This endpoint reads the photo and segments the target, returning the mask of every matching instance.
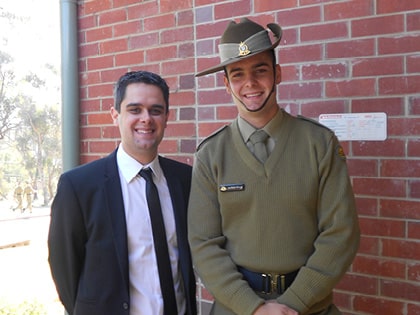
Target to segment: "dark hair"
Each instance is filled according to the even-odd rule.
[[[127,85],[134,83],[142,83],[147,84],[154,85],[160,88],[162,92],[166,104],[166,112],[170,111],[169,110],[169,88],[166,82],[163,78],[156,74],[151,72],[145,71],[132,71],[127,73],[120,77],[115,86],[114,91],[114,107],[119,113],[121,109],[121,104],[125,96]]]

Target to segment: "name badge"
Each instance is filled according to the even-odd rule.
[[[221,184],[219,187],[220,191],[223,192],[241,191],[243,191],[245,189],[245,185],[243,184]]]

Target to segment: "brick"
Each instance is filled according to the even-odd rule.
[[[282,82],[286,82],[289,81],[291,82],[296,81],[300,81],[299,71],[299,67],[296,65],[284,65],[286,66],[281,66],[281,74]]]
[[[345,112],[347,110],[346,103],[341,100],[325,100],[320,101],[311,101],[302,103],[301,108],[301,115],[308,117],[318,118],[320,114],[337,113]]]
[[[378,54],[382,55],[391,54],[398,54],[417,53],[420,49],[420,34],[408,34],[405,36],[400,35],[392,37],[386,37],[378,39]]]
[[[370,237],[364,236],[362,234],[358,252],[361,254],[374,255],[378,255],[380,251],[380,247],[379,238],[374,237]]]
[[[381,164],[381,176],[386,177],[420,177],[420,160],[409,159],[399,160],[393,159],[391,160],[383,160]]]
[[[171,137],[167,136],[165,131],[165,138],[164,138],[159,146],[159,152],[165,152],[166,154],[171,153],[178,153],[178,140],[176,139],[168,139]]]
[[[178,58],[186,58],[188,57],[195,58],[195,54],[194,45],[193,43],[183,43],[178,46],[178,50],[177,55]]]
[[[88,87],[88,96],[91,98],[102,97],[110,95],[112,95],[113,87],[113,85],[111,84],[102,84],[100,85],[93,85]]]
[[[340,1],[336,3],[331,3],[324,5],[324,17],[326,21],[333,20],[343,20],[355,17],[359,17],[368,16],[373,14],[373,4],[372,0],[353,0],[351,1]]]
[[[82,76],[80,76],[79,81],[80,85],[83,86],[90,84],[90,85],[95,84],[97,84],[101,82],[101,72],[99,71],[91,71],[93,72],[88,72],[86,73]]]
[[[128,72],[121,69],[111,68],[113,69],[109,69],[101,71],[101,82],[103,83],[107,83],[114,84],[118,79],[124,72]],[[113,100],[112,98],[110,103],[113,104]],[[109,95],[112,96],[112,95],[113,94]]]
[[[175,1],[169,0],[163,0],[159,2],[160,4],[159,6],[161,14],[162,13],[178,11],[181,11],[185,9],[189,9],[192,8],[192,0],[179,0]]]
[[[198,104],[207,105],[211,105],[222,104],[231,103],[232,100],[230,95],[223,90],[224,91],[216,91],[212,90],[214,91],[198,91]]]
[[[145,51],[142,51],[138,50],[136,51],[132,51],[124,53],[116,54],[115,57],[115,66],[119,67],[121,66],[125,66],[135,64],[143,64],[145,61]]]
[[[408,280],[413,281],[420,281],[420,262],[416,262],[412,261],[414,262],[408,262],[408,273],[407,271],[408,277],[407,275]]]
[[[367,276],[346,274],[341,280],[339,284],[335,287],[340,290],[350,291],[350,292],[363,294],[372,295],[376,294],[378,291],[378,282],[375,278]]]
[[[180,123],[176,122],[178,123],[169,123],[166,129],[165,134],[167,137],[191,137],[195,136],[195,125],[193,122],[185,123]]]
[[[420,242],[414,241],[401,240],[393,239],[382,239],[382,255],[397,258],[416,260],[420,260]],[[419,288],[420,291],[420,285]]]
[[[378,203],[376,199],[370,198],[357,197],[356,200],[356,205],[357,211],[359,215],[372,216],[376,217],[378,214],[379,209],[378,208]]]
[[[375,90],[376,84],[375,79],[366,78],[364,79],[355,79],[343,81],[328,81],[325,83],[326,87],[325,88],[325,92],[327,97],[343,97],[366,96],[374,96],[376,93],[376,88]]]
[[[127,10],[128,12],[128,19],[131,20],[141,20],[146,17],[157,15],[159,12],[159,6],[157,2],[153,1],[147,1],[143,2],[137,2],[137,5],[129,6],[131,7]]]
[[[227,124],[226,122],[204,122],[199,125],[198,130],[199,130],[198,135],[199,138],[203,138],[208,136],[214,132]]]
[[[121,22],[125,22],[127,19],[127,12],[125,8],[121,9],[116,9],[109,11],[104,12],[99,14],[98,17],[98,24],[101,26],[117,23]]]
[[[251,11],[251,4],[249,0],[241,0],[239,1],[232,1],[225,3],[218,4],[214,6],[214,16],[216,20],[228,18],[232,19],[232,16],[236,16],[249,15]]]
[[[127,36],[131,36],[132,34],[141,33],[143,30],[142,23],[138,20],[134,20],[136,21],[131,21],[120,24],[114,25],[113,28],[114,33],[114,37]]]
[[[78,23],[79,31],[84,30],[84,31],[91,28],[98,26],[97,24],[97,20],[96,16],[91,15],[89,16],[79,16]]]
[[[399,116],[404,114],[405,106],[405,101],[403,97],[390,97],[384,98],[381,97],[377,98],[373,98],[353,99],[351,102],[351,108],[353,113],[376,112],[385,112],[389,116]]]
[[[395,118],[389,117],[388,120],[387,124],[388,128],[388,134],[395,136],[418,136],[420,133],[420,118]]]
[[[415,31],[420,30],[420,12],[415,12],[411,13],[408,13],[406,18],[407,20],[407,31]]]
[[[415,299],[413,304],[409,303],[407,303],[407,314],[418,315],[420,314],[420,305]],[[414,304],[415,303],[417,304]]]
[[[413,97],[409,97],[409,115],[420,115],[420,96],[411,96]]]
[[[418,301],[418,297],[420,296],[420,283],[410,283],[401,281],[383,280],[381,282],[381,292],[382,296],[387,297],[387,296],[392,298],[399,299],[409,300],[414,301]]]
[[[194,73],[195,71],[194,63],[189,59],[179,59],[181,60],[165,61],[161,62],[161,72],[160,74],[165,77],[169,75],[174,75],[179,74],[179,69],[183,69],[183,73]]]
[[[409,181],[409,197],[412,198],[420,199],[420,180],[413,180]],[[420,208],[420,203],[419,206]],[[419,156],[418,154],[417,156]]]
[[[407,94],[418,93],[419,91],[418,87],[420,86],[420,75],[415,76],[406,76],[379,78],[378,87],[379,85],[379,93],[383,95],[392,94],[392,95],[403,94]]]
[[[180,151],[183,153],[187,153],[194,154],[196,150],[197,145],[195,140],[183,139],[181,139],[180,144]]]
[[[163,61],[172,59],[176,58],[177,54],[177,46],[173,45],[169,45],[171,46],[166,46],[156,47],[148,49],[145,53],[145,62],[152,62]]]
[[[321,22],[321,6],[314,6],[312,7],[300,7],[288,9],[289,10],[284,10],[277,12],[277,20],[282,27],[293,26],[299,26],[307,24]]]
[[[116,147],[116,142],[114,141],[92,141],[90,142],[89,143],[89,152],[92,153],[99,153],[112,152]]]
[[[416,9],[420,9],[420,4],[418,1],[406,0],[377,0],[377,5],[376,3],[377,9],[377,14],[385,14],[398,12],[416,10]]]
[[[320,64],[320,63],[305,65],[302,66],[302,80],[306,81],[307,80],[333,79],[348,77],[348,64],[344,62],[340,62],[338,63],[324,63]]]
[[[335,305],[342,311],[345,309],[350,309],[352,305],[352,296],[343,292],[338,292],[336,289],[333,293],[333,300]]]
[[[102,138],[107,139],[119,139],[120,137],[120,135],[118,127],[109,125],[110,126],[101,126]]]
[[[317,61],[321,59],[322,48],[321,45],[304,45],[300,46],[295,46],[291,47],[289,46],[280,48],[279,55],[280,56],[279,60],[281,64],[295,63],[297,62],[301,63],[311,61]]]
[[[161,43],[164,44],[180,42],[189,41],[194,39],[193,36],[193,29],[190,25],[185,27],[181,27],[176,29],[166,30],[161,31]]]
[[[144,47],[150,47],[155,46],[159,44],[159,34],[157,33],[151,33],[143,34],[139,33],[142,35],[134,35],[129,38],[129,50],[138,48],[140,49],[144,49]]]
[[[347,164],[349,171],[350,176],[378,177],[378,163],[376,160],[358,159],[351,159],[347,158]]]
[[[404,237],[406,232],[405,227],[405,222],[401,221],[386,219],[366,218],[362,217],[359,218],[359,222],[362,234],[372,236],[378,236],[385,237],[383,236],[394,237]]]
[[[190,106],[196,103],[195,98],[195,93],[190,91],[175,91],[177,92],[172,92],[170,95],[170,105],[186,106]]]
[[[227,26],[229,22],[230,21],[224,21],[202,24],[196,26],[196,40],[198,40],[206,38],[212,38],[219,39],[223,33]]]
[[[420,240],[420,222],[408,222],[407,225],[408,225],[407,230],[407,234],[408,238],[410,238],[414,240]]]
[[[97,139],[101,138],[102,133],[100,127],[94,127],[87,126],[80,128],[80,137],[86,140],[91,139]]]
[[[89,57],[97,55],[99,55],[99,43],[90,43],[92,44],[88,44],[79,46],[79,56],[80,58]]]
[[[403,56],[397,56],[395,57],[371,58],[362,59],[358,59],[353,62],[352,66],[353,70],[352,73],[354,77],[365,76],[379,76],[395,74],[404,74],[404,66],[405,62]]]
[[[176,20],[174,14],[172,13],[170,14],[160,15],[156,16],[152,16],[144,19],[143,24],[144,22],[144,31],[147,32],[159,31],[164,29],[173,28],[174,28],[176,24]]]
[[[87,121],[88,125],[92,126],[93,125],[97,125],[112,124],[112,119],[109,112],[104,112],[102,113],[92,113],[87,116]]]
[[[198,117],[199,121],[210,121],[215,120],[215,108],[213,107],[200,107],[202,108],[198,108]]]
[[[284,83],[279,86],[279,95],[284,99],[300,99],[319,98],[321,97],[322,83],[318,82],[304,82],[300,83]]]
[[[402,301],[388,300],[383,298],[366,296],[355,296],[353,301],[354,307],[358,312],[362,312],[366,314],[404,314],[405,305]]]
[[[330,40],[344,38],[348,38],[349,34],[347,24],[346,22],[337,22],[335,23],[326,23],[318,25],[302,26],[300,33],[300,38],[302,43],[310,41],[315,41]]]
[[[213,7],[211,6],[207,6],[205,7],[199,7],[195,9],[195,15],[196,23],[201,24],[199,23],[211,22],[213,19],[214,21],[213,14]]]
[[[110,10],[112,7],[112,1],[110,0],[90,0],[92,1],[87,1],[82,3],[80,6],[84,13],[85,14],[90,14],[103,11]]]
[[[375,40],[371,38],[366,39],[361,39],[357,40],[333,42],[326,44],[326,56],[329,58],[353,58],[365,56],[372,56],[376,54],[375,47]]]
[[[237,107],[232,105],[233,106],[218,106],[216,109],[216,120],[226,120],[231,121],[237,117],[238,113]]]
[[[382,16],[376,17],[372,17],[361,19],[353,20],[351,23],[351,31],[352,37],[372,36],[385,34],[400,33],[404,32],[405,22],[404,15],[400,14],[398,15]]]
[[[294,8],[298,6],[298,4],[297,0],[283,0],[281,1],[255,1],[254,4],[254,9],[256,13],[267,12],[290,8]]]
[[[373,178],[353,178],[353,189],[355,194],[362,196],[371,196],[394,197],[406,197],[406,182],[403,180],[395,179]]]
[[[192,25],[194,22],[194,16],[192,11],[190,10],[186,11],[177,12],[177,19],[176,17],[177,22],[177,26],[179,26]]]
[[[85,35],[86,41],[87,43],[91,42],[95,42],[103,40],[108,40],[106,39],[112,38],[112,27],[110,26],[105,26],[107,27],[102,27],[89,30],[86,31],[86,37]]]
[[[195,88],[195,79],[194,75],[190,75],[192,74],[188,75],[181,75],[179,78],[179,88],[182,90]]]
[[[80,109],[82,113],[85,113],[99,111],[100,109],[100,100],[98,99],[91,99],[87,100],[81,100],[80,103]]]
[[[420,206],[420,201],[403,200],[382,199],[380,202],[380,209],[381,216],[385,217],[389,217],[407,219],[420,220],[420,213],[418,210]]]
[[[407,63],[407,73],[419,73],[420,71],[420,55],[418,54],[414,54],[416,55],[408,56],[406,57]]]
[[[123,52],[127,51],[128,45],[127,39],[125,38],[121,38],[123,39],[106,40],[99,43],[99,51],[101,55],[112,54],[112,53]]]
[[[180,108],[179,111],[179,119],[182,120],[195,120],[196,118],[196,109],[192,107],[188,107],[186,108]]]

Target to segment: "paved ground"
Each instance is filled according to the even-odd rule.
[[[0,305],[0,309],[6,305],[19,305],[26,301],[32,303],[40,303],[44,305],[48,315],[61,315],[65,313],[61,304],[58,300],[56,291],[52,281],[47,260],[48,254],[46,243],[49,221],[49,208],[34,207],[32,214],[26,213],[22,214],[11,210],[9,202],[0,201]]]

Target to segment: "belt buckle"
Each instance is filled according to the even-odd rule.
[[[286,288],[285,277],[285,275],[279,275],[277,274],[273,275],[269,273],[267,274],[263,273],[262,276],[262,289],[263,287],[262,293],[265,294],[270,294],[274,292],[278,293],[279,294],[283,294]]]

